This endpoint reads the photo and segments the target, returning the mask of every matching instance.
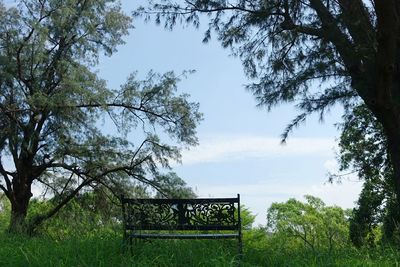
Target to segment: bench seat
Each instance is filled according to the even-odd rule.
[[[239,234],[238,233],[232,234],[170,234],[142,233],[144,234],[138,233],[134,233],[130,235],[130,236],[134,238],[144,239],[148,238],[161,239],[224,239],[239,238]]]

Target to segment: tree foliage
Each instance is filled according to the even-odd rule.
[[[344,121],[341,125],[342,132],[339,143],[340,151],[340,155],[339,159],[341,172],[350,170],[355,172],[360,180],[364,181],[363,188],[357,202],[357,206],[354,210],[350,223],[350,236],[354,244],[358,246],[375,243],[376,237],[374,234],[383,223],[384,235],[385,239],[393,239],[397,227],[396,225],[397,209],[395,205],[396,201],[394,185],[392,180],[393,172],[392,166],[387,154],[387,141],[381,125],[373,116],[364,104],[354,108],[344,116]]]
[[[189,102],[187,94],[177,94],[177,83],[180,79],[172,72],[161,75],[151,72],[145,80],[139,81],[133,73],[119,89],[111,89],[93,70],[101,53],[109,56],[116,52],[117,45],[123,44],[123,37],[132,26],[130,17],[123,13],[119,2],[114,0],[69,0],[65,1],[47,0],[21,0],[17,7],[0,5],[0,160],[0,187],[11,202],[11,228],[25,227],[25,219],[32,192],[32,184],[39,184],[50,191],[58,200],[56,205],[32,221],[32,228],[54,214],[84,188],[101,185],[111,190],[122,189],[134,180],[144,183],[162,191],[157,179],[160,174],[159,167],[170,168],[170,160],[180,160],[180,148],[197,144],[195,127],[201,119],[197,103]],[[101,120],[114,123],[115,131],[104,132]],[[156,133],[163,131],[168,138],[163,142]]]
[[[275,234],[279,234],[299,241],[314,252],[323,248],[326,248],[330,251],[336,247],[347,244],[348,232],[347,212],[336,206],[330,207],[325,205],[321,199],[307,195],[306,197],[306,204],[293,198],[284,203],[273,203],[268,210],[267,219],[267,230]]]

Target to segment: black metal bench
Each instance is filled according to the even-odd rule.
[[[242,239],[240,209],[240,195],[238,194],[236,198],[208,198],[186,199],[131,199],[121,196],[124,232],[123,238],[124,246],[129,244],[132,250],[132,239],[148,239],[152,238],[157,239],[238,239],[238,246],[239,258],[242,254]]]

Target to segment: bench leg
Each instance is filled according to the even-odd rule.
[[[133,240],[132,242],[133,237],[131,236],[130,235],[129,240],[130,254],[133,255]]]
[[[239,235],[238,240],[238,265],[239,267],[242,260],[243,254],[243,250],[242,237],[243,236]]]
[[[128,238],[126,233],[125,231],[123,235],[121,247],[122,253],[125,253],[127,250],[128,241],[127,238]]]

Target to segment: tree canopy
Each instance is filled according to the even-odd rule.
[[[273,203],[268,210],[267,219],[267,230],[271,232],[289,237],[299,241],[314,252],[320,248],[325,247],[330,251],[336,246],[347,244],[348,233],[347,212],[336,206],[326,206],[322,200],[316,197],[305,195],[306,203],[294,199],[290,199],[284,203]]]
[[[160,167],[169,169],[171,160],[180,160],[180,149],[197,144],[196,127],[202,117],[197,103],[189,102],[187,94],[178,94],[177,89],[178,76],[171,72],[161,75],[151,72],[145,80],[139,81],[133,73],[119,89],[108,88],[107,83],[99,77],[94,70],[101,52],[110,57],[123,42],[123,38],[132,27],[131,18],[122,12],[120,2],[112,0],[69,0],[65,1],[51,0],[21,0],[17,6],[0,6],[0,186],[11,203],[11,231],[26,227],[25,219],[32,192],[32,184],[36,183],[51,190],[58,201],[51,209],[33,219],[29,224],[32,229],[42,221],[52,216],[83,188],[101,185],[112,190],[136,181],[149,185],[161,191],[163,185],[168,185],[168,178],[176,179],[171,183],[177,183],[177,177],[173,175],[160,176]],[[110,133],[103,131],[102,120],[110,121],[115,130]],[[167,138],[163,141],[158,137],[157,132],[163,132]]]

